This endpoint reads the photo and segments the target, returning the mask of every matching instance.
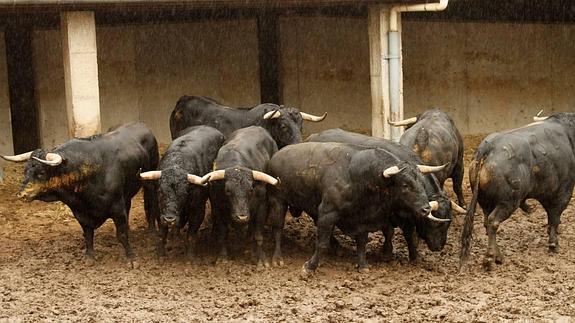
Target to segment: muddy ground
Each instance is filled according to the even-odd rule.
[[[384,263],[381,259],[381,235],[373,235],[369,247],[370,272],[358,273],[354,267],[354,245],[349,239],[341,239],[347,249],[344,256],[326,258],[315,275],[309,278],[300,278],[300,268],[313,251],[315,228],[309,219],[296,220],[288,218],[284,235],[285,267],[258,269],[244,253],[244,243],[241,234],[233,238],[230,263],[216,266],[209,224],[202,228],[198,263],[185,264],[183,244],[176,238],[170,243],[169,257],[164,265],[159,265],[154,252],[155,236],[146,232],[141,195],[134,202],[130,220],[132,245],[138,257],[140,268],[130,269],[126,264],[111,221],[96,231],[95,244],[97,263],[91,268],[83,262],[83,239],[81,229],[67,208],[61,204],[40,202],[24,203],[15,197],[22,171],[20,167],[8,166],[6,183],[0,185],[0,320],[145,321],[238,320],[287,321],[362,321],[367,320],[420,321],[485,321],[531,319],[547,321],[566,321],[575,316],[575,202],[563,213],[559,253],[550,255],[547,250],[546,217],[538,203],[535,213],[527,215],[519,211],[501,225],[498,238],[506,262],[485,273],[481,264],[487,241],[480,213],[476,218],[472,253],[465,273],[457,273],[459,245],[463,217],[459,216],[451,226],[448,243],[441,253],[430,252],[422,242],[419,247],[422,258],[417,264],[409,263],[403,237],[395,235],[395,261]],[[471,138],[467,158],[479,139]],[[466,178],[466,200],[471,198]]]

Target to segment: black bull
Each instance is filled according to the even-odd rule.
[[[396,210],[389,218],[389,223],[383,227],[383,232],[385,236],[384,251],[384,257],[390,260],[393,250],[392,241],[393,237],[393,227],[401,227],[407,243],[409,252],[409,256],[411,260],[416,260],[418,256],[416,246],[413,234],[416,231],[421,238],[425,240],[430,250],[437,251],[442,250],[446,242],[450,222],[441,223],[404,214],[406,210]],[[406,146],[381,138],[377,138],[338,129],[331,129],[310,136],[305,140],[311,142],[337,142],[353,144],[364,146],[370,148],[382,148],[397,156],[400,160],[407,161],[417,164],[422,164],[421,160],[417,154]],[[433,211],[434,216],[441,219],[452,219],[452,207],[461,214],[464,210],[449,199],[439,185],[434,174],[425,174],[424,182],[422,182],[429,200],[438,202],[438,210]]]
[[[379,231],[385,223],[387,215],[395,208],[403,208],[422,218],[430,217],[433,203],[429,203],[428,198],[422,185],[423,175],[413,164],[400,161],[396,156],[382,149],[369,149],[359,146],[346,144],[309,142],[288,146],[276,153],[269,163],[268,173],[278,178],[279,184],[269,189],[269,212],[272,219],[272,229],[276,246],[273,258],[273,264],[282,265],[281,248],[281,235],[288,206],[304,211],[316,221],[318,235],[315,254],[304,265],[304,272],[312,272],[317,268],[321,255],[327,250],[334,226],[338,226],[344,233],[356,239],[358,254],[358,264],[360,268],[366,268],[365,251],[368,232]]]
[[[496,242],[496,234],[500,223],[508,219],[518,207],[526,209],[525,200],[530,198],[538,200],[547,212],[548,220],[549,250],[555,252],[558,246],[557,229],[560,222],[560,216],[570,201],[575,181],[575,147],[575,113],[559,113],[542,122],[536,122],[525,127],[490,135],[481,143],[476,152],[469,173],[473,196],[466,217],[462,236],[461,265],[468,258],[470,248],[476,203],[480,204],[484,213],[484,224],[488,237],[488,243],[485,264],[489,269],[493,262],[501,263],[503,258]]]
[[[226,138],[234,131],[250,126],[261,126],[267,130],[280,148],[290,144],[302,142],[301,136],[303,120],[318,122],[323,120],[326,114],[320,117],[301,112],[295,108],[290,108],[268,103],[249,108],[232,108],[224,106],[212,99],[206,97],[190,96],[181,96],[170,116],[170,130],[173,139],[177,137],[182,130],[190,126],[207,125],[215,128],[222,132]]]
[[[86,247],[86,257],[89,263],[93,262],[94,257],[93,242],[94,230],[101,226],[108,218],[112,219],[116,227],[117,237],[125,249],[126,255],[130,261],[134,256],[128,240],[128,216],[131,204],[131,199],[138,191],[142,185],[138,177],[139,171],[156,169],[159,160],[157,142],[151,131],[139,122],[119,127],[108,133],[85,138],[72,139],[49,152],[40,149],[16,156],[3,156],[4,159],[17,162],[28,161],[25,168],[24,178],[19,196],[28,201],[37,200],[48,202],[61,201],[70,208],[83,229]],[[157,200],[152,186],[144,186],[145,207],[148,223],[152,228],[157,217]]]
[[[188,224],[186,244],[188,261],[192,258],[197,238],[196,234],[204,219],[205,211],[205,205],[209,195],[206,183],[199,178],[210,171],[219,149],[225,140],[223,134],[214,128],[207,126],[196,126],[185,129],[180,137],[176,138],[170,145],[161,160],[159,166],[159,170],[141,173],[140,177],[144,180],[150,180],[157,181],[160,213],[160,237],[157,250],[161,262],[166,256],[166,245],[169,227],[173,227],[177,230]]]
[[[424,163],[428,165],[439,165],[448,164],[445,169],[435,174],[442,188],[447,178],[452,178],[453,184],[453,189],[457,196],[459,206],[465,204],[462,189],[462,185],[464,173],[464,164],[463,160],[464,146],[462,138],[452,119],[447,114],[436,108],[427,111],[415,117],[397,122],[390,122],[391,125],[398,126],[408,126],[405,132],[400,139],[400,143],[414,150],[421,158]]]

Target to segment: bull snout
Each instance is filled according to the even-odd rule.
[[[239,214],[241,215],[235,215],[233,218],[234,222],[235,222],[239,224],[243,224],[248,223],[249,219],[249,216],[244,214]]]
[[[163,215],[161,218],[161,222],[166,225],[171,226],[169,227],[176,225],[177,223],[178,218],[174,215]]]
[[[419,210],[419,214],[423,217],[426,217],[432,210],[431,206],[428,205],[424,207]]]

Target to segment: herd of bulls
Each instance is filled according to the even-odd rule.
[[[128,260],[135,259],[129,241],[128,216],[133,196],[143,187],[146,218],[151,231],[159,226],[158,257],[165,260],[168,231],[187,229],[186,249],[188,257],[193,258],[198,230],[204,219],[206,201],[210,202],[219,249],[218,262],[227,260],[227,240],[229,228],[245,225],[255,244],[255,254],[259,265],[268,265],[263,249],[265,224],[270,223],[274,245],[272,264],[283,266],[281,243],[286,212],[297,218],[305,211],[317,225],[316,251],[304,265],[304,273],[312,273],[318,266],[321,256],[339,246],[332,234],[336,226],[356,241],[358,269],[363,270],[367,265],[365,252],[369,232],[382,231],[385,237],[383,252],[386,259],[393,257],[392,239],[395,227],[400,227],[407,243],[410,260],[417,260],[417,239],[422,238],[432,252],[442,250],[447,240],[447,233],[454,213],[466,213],[460,257],[462,264],[469,254],[474,214],[478,202],[486,215],[484,223],[489,238],[486,265],[503,261],[495,239],[498,226],[518,208],[529,211],[526,200],[531,198],[539,201],[548,213],[549,249],[554,252],[558,246],[557,232],[561,214],[569,203],[575,182],[575,113],[560,113],[546,118],[536,117],[536,121],[524,127],[490,135],[478,146],[469,173],[473,196],[467,211],[463,207],[463,141],[451,118],[436,108],[415,117],[390,124],[407,128],[399,143],[337,129],[326,130],[302,140],[302,121],[320,122],[327,116],[314,116],[295,109],[273,104],[263,104],[249,108],[228,108],[209,98],[183,96],[177,103],[170,117],[170,128],[173,141],[160,161],[156,138],[144,124],[133,123],[113,128],[106,133],[85,138],[73,139],[49,151],[41,149],[15,156],[2,156],[6,161],[27,162],[19,196],[26,200],[63,201],[71,210],[84,231],[87,263],[94,263],[93,235],[95,230],[111,217],[116,227],[117,237],[124,247]],[[458,203],[450,200],[443,190],[443,183],[451,177]]]

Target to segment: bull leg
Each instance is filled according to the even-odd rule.
[[[562,198],[559,200],[554,200],[550,202],[545,201],[542,203],[547,213],[548,219],[548,223],[547,230],[549,238],[548,242],[549,252],[557,252],[559,247],[558,242],[558,227],[560,223],[560,216],[567,206],[572,195],[572,192],[564,193],[564,194],[563,193],[557,194],[559,197],[564,196],[568,198]]]
[[[385,224],[382,230],[385,240],[384,239],[383,250],[383,260],[386,262],[393,260],[393,246],[392,242],[394,234],[394,227],[389,224]]]
[[[127,218],[127,216],[125,212],[124,203],[116,203],[112,208],[112,212],[113,216],[112,219],[115,225],[116,229],[116,234],[117,238],[124,247],[126,256],[131,264],[134,265],[134,254],[132,249],[129,243],[129,228]]]
[[[407,226],[402,228],[403,235],[406,241],[408,249],[409,259],[412,263],[417,261],[419,257],[417,248],[418,244],[418,238],[415,231],[413,226]]]
[[[366,232],[356,235],[357,257],[358,257],[358,269],[360,272],[364,272],[368,271],[368,267],[366,259],[366,247],[368,240],[368,234],[369,233]]]
[[[270,196],[269,199],[269,212],[272,224],[272,234],[275,244],[274,253],[272,259],[272,265],[280,267],[284,265],[282,254],[281,245],[282,234],[285,222],[285,218],[287,210],[287,204],[283,202],[283,201],[276,197]]]
[[[167,242],[168,230],[168,226],[166,225],[160,225],[159,227],[159,231],[157,249],[157,253],[160,264],[163,264],[165,260],[166,256],[166,249],[165,247]]]
[[[262,199],[260,204],[257,206],[256,215],[255,213],[254,237],[256,248],[257,265],[260,267],[262,266],[269,267],[269,263],[265,259],[265,254],[263,250],[263,230],[265,225],[267,205],[264,199]]]
[[[320,209],[320,214],[318,218],[317,225],[317,236],[316,249],[314,253],[310,259],[304,264],[304,274],[310,274],[314,272],[317,268],[319,264],[320,259],[325,253],[329,248],[329,242],[333,232],[338,216],[337,212],[333,211],[329,212],[322,212]]]
[[[512,206],[506,205],[497,205],[493,211],[489,215],[487,220],[488,222],[487,228],[488,234],[488,244],[486,256],[484,264],[489,268],[493,262],[500,264],[503,262],[503,258],[496,241],[496,234],[500,223],[508,219],[516,208]]]
[[[160,224],[159,221],[159,210],[156,191],[156,185],[158,184],[152,183],[146,183],[143,185],[144,195],[144,205],[147,223],[149,232],[154,232],[156,229],[156,221],[159,227]]]
[[[91,266],[93,265],[95,261],[94,250],[93,242],[94,234],[94,228],[90,226],[82,224],[83,233],[85,242],[85,259],[86,265]]]
[[[464,174],[463,160],[461,159],[457,164],[454,169],[452,175],[453,189],[457,197],[459,206],[465,207],[465,202],[462,189]]]
[[[205,214],[205,200],[198,204],[200,205],[192,206],[192,210],[190,213],[190,217],[188,221],[188,227],[186,243],[186,251],[187,261],[189,264],[193,260],[197,242],[198,237],[197,233],[200,227],[203,222]]]
[[[218,257],[215,264],[226,263],[228,259],[227,245],[228,235],[228,225],[227,220],[223,218],[221,213],[218,209],[215,213],[215,222],[217,239],[220,250]]]

